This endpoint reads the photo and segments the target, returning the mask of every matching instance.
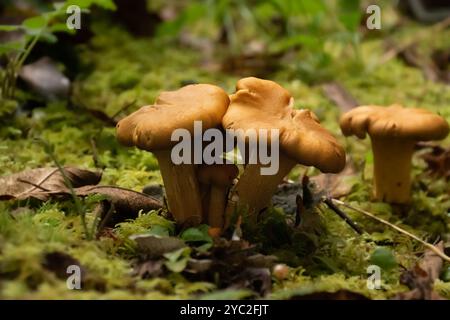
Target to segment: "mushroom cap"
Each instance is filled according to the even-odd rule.
[[[340,120],[340,126],[344,136],[355,135],[359,138],[364,139],[367,132],[372,137],[385,137],[407,139],[419,141],[438,140],[445,138],[449,132],[449,126],[445,119],[438,115],[424,109],[414,108],[405,108],[397,104],[388,107],[376,106],[361,106],[351,110],[343,115]]]
[[[203,165],[198,168],[197,175],[199,180],[202,184],[209,185],[213,185],[225,187],[232,185],[233,180],[238,176],[239,171],[236,165],[232,164],[214,164],[212,165]]]
[[[313,166],[324,172],[339,172],[345,167],[345,153],[343,148],[327,130],[321,126],[315,114],[308,110],[294,110],[292,97],[288,91],[276,83],[272,81],[249,77],[238,81],[235,94],[231,96],[231,103],[222,121],[224,128],[237,130],[264,129],[270,130],[279,129],[279,141],[281,151],[302,165]],[[267,138],[270,143],[270,132]]]
[[[176,144],[176,141],[171,141],[172,132],[176,129],[187,129],[193,136],[194,130],[194,121],[202,121],[202,129],[204,130],[220,126],[222,118],[226,111],[229,104],[229,98],[225,91],[217,86],[206,84],[196,84],[194,85],[188,85],[174,91],[162,92],[158,97],[153,105],[145,106],[119,121],[116,127],[117,131],[117,138],[119,142],[127,146],[137,146],[138,148],[150,151],[166,149]]]

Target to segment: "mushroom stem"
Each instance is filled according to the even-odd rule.
[[[389,138],[371,137],[374,160],[374,195],[377,200],[393,203],[403,204],[409,202],[410,197],[411,179],[411,162],[414,146],[414,141],[407,139]]]
[[[181,224],[187,223],[195,225],[201,223],[202,217],[202,205],[198,180],[197,181],[195,166],[192,164],[186,164],[174,165],[171,159],[171,150],[154,151],[154,153],[159,163],[160,170],[164,184],[168,202],[169,210],[173,215],[176,221]]]
[[[281,152],[280,151],[279,164],[279,171],[274,175],[262,175],[260,169],[265,166],[261,164],[250,164],[246,165],[244,172],[241,176],[234,190],[233,194],[238,196],[238,208],[247,208],[250,215],[260,212],[263,208],[267,207],[270,203],[272,196],[283,179],[292,169],[297,163],[297,162]],[[233,213],[236,205],[229,201],[227,208],[227,221],[229,221],[229,214]]]
[[[208,216],[210,201],[210,186],[204,184],[199,181],[200,183],[200,190],[202,206],[202,223],[207,223],[208,221]]]
[[[208,219],[208,223],[211,227],[216,228],[223,228],[226,203],[227,195],[227,189],[228,188],[214,185],[211,185],[209,202]]]

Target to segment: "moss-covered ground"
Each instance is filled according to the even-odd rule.
[[[132,272],[138,254],[135,243],[129,239],[129,235],[146,233],[157,225],[176,237],[180,231],[159,212],[142,212],[137,219],[121,223],[98,239],[88,241],[71,202],[2,201],[0,205],[0,297],[35,299],[47,298],[102,299],[114,298],[127,299],[233,298],[258,297],[258,293],[242,290],[224,292],[219,282],[193,281],[181,273],[167,271],[163,276],[143,279]],[[387,227],[348,210],[350,217],[362,226],[367,233],[358,235],[330,210],[323,207],[316,213],[320,218],[320,229],[295,231],[288,222],[293,219],[278,209],[269,211],[258,226],[244,227],[244,237],[258,244],[259,252],[274,255],[291,268],[285,280],[272,279],[273,288],[266,298],[286,298],[299,294],[346,289],[377,299],[387,298],[408,289],[398,281],[403,268],[410,268],[417,262],[424,249],[421,244]],[[89,108],[101,109],[111,116],[129,103],[135,103],[127,112],[152,102],[160,91],[176,89],[189,82],[215,83],[231,94],[239,76],[204,67],[199,52],[157,39],[153,40],[136,38],[121,29],[97,23],[90,43],[75,47],[86,70],[74,83],[75,98]],[[114,129],[88,114],[66,106],[66,102],[51,102],[7,120],[0,128],[0,176],[23,170],[54,165],[49,155],[34,138],[43,139],[54,146],[54,153],[62,164],[96,170],[91,141],[94,137],[99,159],[104,168],[101,184],[120,186],[140,191],[148,184],[161,183],[157,162],[151,153],[118,145]],[[289,89],[295,99],[295,107],[313,109],[325,127],[339,138],[356,167],[356,176],[345,181],[352,189],[342,200],[365,209],[431,242],[442,237],[448,244],[450,232],[450,185],[442,178],[429,176],[425,171],[426,165],[417,153],[414,157],[413,202],[402,214],[390,205],[371,201],[372,161],[369,141],[342,137],[338,124],[340,109],[326,98],[320,85],[303,81],[287,64],[269,77]],[[367,38],[359,46],[363,67],[342,63],[332,70],[333,79],[347,88],[361,104],[390,104],[395,102],[429,109],[440,114],[450,122],[450,92],[448,85],[425,80],[421,70],[405,65],[398,57],[379,64],[379,59],[385,51],[381,38]],[[59,278],[43,266],[45,254],[56,251],[66,253],[79,261],[87,271],[88,277],[82,290],[67,290],[65,279]],[[382,272],[382,289],[367,290],[367,267],[375,261],[387,263]],[[423,43],[423,49],[449,46],[450,31],[442,31]],[[435,283],[435,288],[442,296],[450,298],[450,266],[446,263],[443,277]],[[400,43],[414,37],[416,27],[412,24],[409,30],[393,35]],[[305,167],[297,167],[290,177],[297,180],[305,171]],[[92,211],[87,211],[88,224],[93,221]],[[339,48],[330,47],[330,53],[338,52]],[[450,141],[448,137],[441,145],[448,146]],[[310,170],[309,175],[315,175],[319,172]]]

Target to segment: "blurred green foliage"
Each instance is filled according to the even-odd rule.
[[[226,52],[236,55],[243,52],[249,43],[262,42],[266,47],[269,53],[275,55],[289,51],[294,51],[297,56],[293,65],[293,72],[309,82],[319,82],[330,78],[330,68],[338,62],[340,57],[334,57],[324,46],[335,44],[346,47],[350,53],[348,60],[361,67],[360,54],[358,45],[361,40],[359,29],[364,13],[361,2],[357,0],[314,1],[300,0],[200,0],[189,2],[175,19],[165,22],[159,26],[157,34],[162,37],[168,37],[173,38],[183,30],[187,30],[204,35],[214,33],[215,37],[227,46]]]

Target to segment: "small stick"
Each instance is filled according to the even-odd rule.
[[[97,146],[95,137],[91,137],[90,140],[93,157],[94,164],[96,168],[105,169],[105,166],[101,164],[101,160],[100,162]]]
[[[111,120],[112,118],[113,120],[123,112],[129,109],[130,107],[135,105],[137,101],[136,99],[131,102],[126,104],[122,107],[115,113],[111,116]]]
[[[29,184],[34,187],[40,189],[45,192],[49,192],[50,190],[43,187],[30,181],[29,181],[22,179],[19,178],[17,181],[24,183]]]
[[[339,200],[330,198],[331,201],[337,204],[348,208],[377,220],[379,222],[389,226],[397,231],[410,237],[419,242],[435,253],[440,257],[446,261],[450,263],[450,257],[441,251],[431,244],[423,240],[417,236],[391,223],[381,218],[380,218],[369,212],[349,205]]]
[[[339,216],[356,232],[360,235],[364,233],[360,226],[359,226],[344,212],[337,207],[330,198],[326,197],[323,201],[327,206]]]

